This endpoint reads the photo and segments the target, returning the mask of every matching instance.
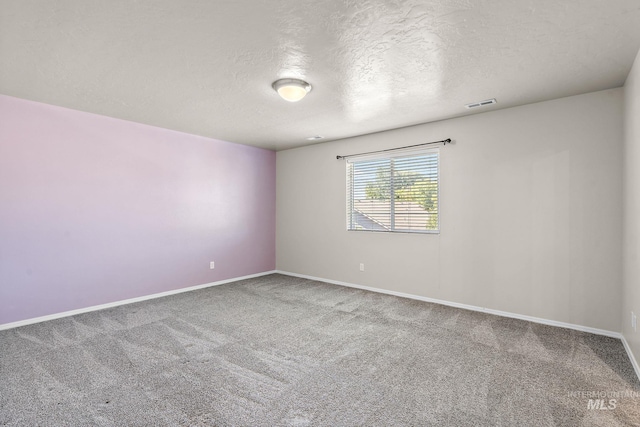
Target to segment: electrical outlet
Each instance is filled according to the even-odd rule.
[[[215,263],[216,262],[212,261],[210,263],[210,269],[214,269],[215,267]]]
[[[364,271],[364,263],[360,263],[359,268],[359,269],[361,272]]]
[[[634,312],[632,310],[631,313],[631,325],[634,331],[635,333],[637,329],[637,318]]]

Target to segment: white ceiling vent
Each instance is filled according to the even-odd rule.
[[[472,109],[482,107],[489,105],[496,104],[497,102],[495,98],[491,99],[485,100],[478,102],[465,105],[466,109]]]

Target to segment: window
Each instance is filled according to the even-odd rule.
[[[435,233],[439,233],[439,151],[435,149],[393,155],[360,157],[347,159],[347,229],[360,231]]]

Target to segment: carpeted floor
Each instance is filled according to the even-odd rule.
[[[0,332],[0,425],[85,426],[308,426],[617,426],[640,425],[640,386],[620,340],[275,274],[253,279]]]

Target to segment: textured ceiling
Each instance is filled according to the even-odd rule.
[[[319,134],[330,140],[468,114],[464,104],[495,97],[499,104],[480,110],[497,109],[623,85],[640,45],[640,2],[636,0],[374,0],[109,0],[0,0],[0,93],[195,134],[273,149],[284,149],[311,143],[305,138]],[[314,86],[312,92],[296,105],[280,99],[270,86],[274,80],[284,77],[304,78]]]

